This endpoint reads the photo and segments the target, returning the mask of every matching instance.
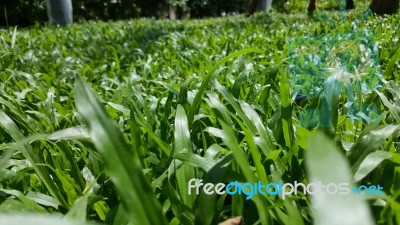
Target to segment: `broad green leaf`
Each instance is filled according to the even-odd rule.
[[[375,224],[367,204],[362,197],[351,191],[355,187],[352,180],[352,176],[349,164],[346,159],[338,150],[333,142],[322,133],[318,133],[310,138],[305,157],[309,184],[321,182],[322,185],[328,185],[332,183],[338,185],[345,182],[349,190],[348,194],[343,195],[338,192],[334,194],[329,194],[325,191],[316,191],[316,194],[311,196],[313,211],[315,225],[371,225]]]
[[[28,208],[36,212],[45,213],[47,212],[44,208],[37,204],[37,202],[26,196],[24,194],[17,190],[10,190],[0,189],[0,192],[3,192],[9,195],[11,195],[16,197],[23,203],[24,207],[24,208]]]
[[[130,114],[130,110],[127,108],[119,104],[113,103],[111,102],[106,103],[115,109],[121,112],[126,115],[129,115]]]
[[[387,138],[395,133],[399,129],[399,125],[382,125],[374,127],[374,126],[365,128],[356,142],[351,148],[348,157],[352,166],[352,170],[354,173],[368,154],[379,149]]]
[[[89,137],[89,135],[85,127],[79,126],[77,127],[72,127],[57,131],[54,132],[47,137],[50,140],[60,140],[79,139],[88,139]]]
[[[54,208],[58,208],[59,204],[58,204],[57,200],[52,197],[48,195],[42,194],[44,193],[32,192],[28,192],[25,196],[33,200],[39,204],[45,206],[49,206]]]
[[[281,79],[280,90],[281,110],[282,128],[286,146],[290,147],[292,144],[292,122],[291,124],[292,110],[291,106],[290,89],[288,79],[286,73],[285,73],[281,70],[280,69]]]
[[[190,138],[190,134],[189,129],[188,122],[184,108],[180,105],[179,104],[176,111],[175,124],[175,131],[174,135],[175,141],[174,140],[175,146],[175,152],[179,153],[185,150],[191,153],[192,151],[192,144]]]
[[[198,167],[202,169],[206,172],[210,170],[217,162],[212,159],[206,159],[196,154],[184,153],[175,153],[174,156],[174,158],[178,159],[189,165],[193,167]]]
[[[362,161],[355,174],[354,173],[354,178],[356,182],[360,181],[361,180],[377,167],[381,162],[392,157],[393,157],[393,153],[384,151],[376,151],[371,153]]]
[[[179,104],[176,111],[175,121],[174,144],[175,145],[174,154],[178,153],[193,154],[192,149],[192,143],[190,139],[190,135],[188,123],[186,115],[184,108]],[[178,168],[175,172],[176,177],[180,196],[182,200],[187,206],[192,207],[195,200],[195,195],[188,195],[187,185],[190,179],[195,178],[195,171],[193,167],[189,164],[188,164],[183,161],[183,165]]]
[[[207,128],[203,130],[206,132],[207,132],[216,137],[223,139],[225,138],[225,134],[224,131],[218,128],[212,127],[205,127]]]

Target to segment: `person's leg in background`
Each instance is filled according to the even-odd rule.
[[[48,18],[49,16],[50,23],[57,25],[61,25],[63,26],[72,24],[73,20],[72,15],[72,4],[71,0],[46,0],[47,10]]]

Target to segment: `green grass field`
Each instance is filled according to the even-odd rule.
[[[0,30],[0,225],[86,224],[133,225],[190,224],[203,225],[216,224],[234,216],[244,216],[245,224],[320,225],[339,225],[400,224],[400,156],[399,152],[400,114],[400,15],[360,19],[367,4],[361,4],[347,15],[346,21],[342,23],[339,12],[329,11],[309,19],[299,2],[291,14],[258,14],[249,18],[239,16],[213,19],[171,22],[145,19],[121,22],[86,22],[65,28],[45,27]],[[299,115],[311,108],[323,104],[319,98],[295,104],[291,77],[287,70],[290,65],[288,39],[335,33],[349,33],[352,29],[351,22],[358,20],[357,30],[374,30],[369,38],[377,43],[379,53],[376,73],[380,73],[384,79],[380,87],[356,94],[355,101],[373,104],[381,112],[372,119],[367,115],[352,119],[347,117],[347,103],[350,97],[343,95],[333,100],[333,119],[330,127],[305,126]],[[202,179],[204,183],[253,182],[259,180],[264,183],[283,181],[287,183],[321,181],[328,183],[348,182],[353,187],[380,184],[383,188],[384,195],[352,194],[348,196],[310,195],[299,194],[288,196],[255,195],[250,201],[243,195],[188,195],[188,181],[193,178]],[[358,53],[349,48],[356,57]]]

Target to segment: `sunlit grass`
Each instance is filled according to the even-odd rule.
[[[138,224],[215,224],[234,216],[244,216],[246,224],[339,224],[322,222],[329,210],[331,218],[346,218],[342,224],[356,225],[358,215],[365,215],[365,224],[400,224],[400,204],[398,136],[400,90],[397,83],[400,70],[399,40],[393,37],[400,37],[399,15],[387,17],[371,17],[360,23],[358,29],[374,29],[379,47],[380,70],[384,78],[383,88],[366,93],[362,98],[366,103],[373,102],[381,111],[380,117],[372,122],[362,120],[355,122],[347,118],[345,94],[334,101],[337,117],[330,128],[305,127],[298,117],[305,110],[321,106],[322,98],[310,99],[295,104],[288,71],[288,39],[351,31],[350,23],[334,27],[325,21],[313,20],[302,14],[289,15],[274,13],[269,15],[258,14],[251,18],[237,17],[179,22],[143,20],[110,23],[90,22],[65,28],[37,27],[22,30],[8,29],[0,32],[0,224],[51,224],[63,217],[61,224],[86,224],[90,221],[113,225]],[[283,199],[279,196],[256,196],[250,202],[244,196],[188,195],[187,182],[194,177],[213,183],[235,181],[246,182],[307,182],[320,179],[335,180],[335,176],[356,186],[378,184],[383,185],[385,195],[367,199],[363,197],[339,198],[321,205],[316,199],[301,194]],[[361,9],[350,12],[349,21],[361,15]],[[321,170],[314,173],[309,170],[319,166]],[[311,208],[316,204],[319,210]],[[337,172],[334,165],[340,166]]]

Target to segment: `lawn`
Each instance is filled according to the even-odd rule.
[[[62,28],[52,27],[10,28],[0,31],[0,225],[87,224],[132,225],[190,224],[203,225],[216,224],[234,216],[244,216],[245,224],[320,225],[339,225],[400,224],[400,157],[399,150],[400,120],[400,40],[400,14],[385,17],[371,16],[364,13],[365,1],[343,18],[338,11],[323,11],[310,18],[303,11],[305,4],[290,5],[292,13],[257,14],[251,17],[235,16],[211,19],[174,21],[145,19],[115,22],[85,22]],[[314,194],[268,195],[257,194],[247,201],[249,189],[240,195],[189,193],[188,187],[192,178],[201,179],[203,183],[255,182],[270,183],[309,183],[319,181],[326,183],[347,183],[351,189],[364,191],[347,195]],[[352,75],[352,79],[338,88],[327,77],[340,77]],[[383,194],[372,194],[361,186],[381,186]],[[324,82],[313,83],[313,73],[323,74]],[[316,56],[327,58],[328,63],[313,63]],[[339,64],[351,71],[350,75],[341,72]],[[306,100],[296,101],[300,93],[307,96]],[[326,94],[315,94],[314,90],[324,90]],[[344,37],[355,34],[347,43]],[[334,46],[330,49],[321,51],[330,44]]]

